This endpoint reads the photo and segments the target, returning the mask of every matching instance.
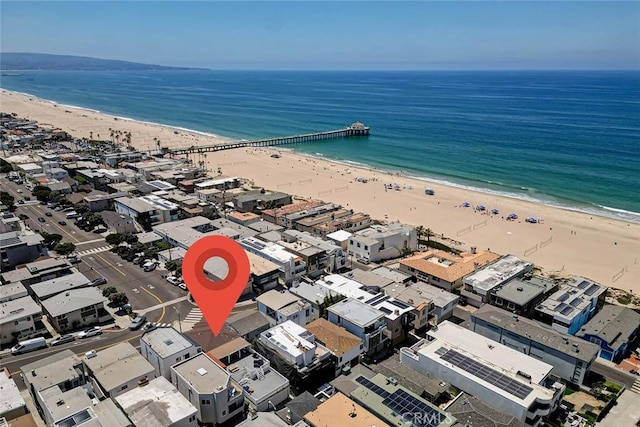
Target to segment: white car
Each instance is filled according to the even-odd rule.
[[[19,193],[22,194],[23,192],[23,190],[22,189],[18,189],[16,190],[18,194]]]
[[[182,281],[182,279],[178,277],[174,276],[167,276],[166,280],[170,283],[175,286],[178,286]]]
[[[90,337],[102,334],[102,330],[99,326],[95,326],[82,331],[76,336],[81,339]]]
[[[178,287],[181,289],[185,291],[189,290],[188,289],[185,283],[180,283],[179,282]]]

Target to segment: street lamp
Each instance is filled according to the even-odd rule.
[[[176,311],[176,312],[178,316],[179,327],[179,331],[182,335],[181,319],[181,316],[179,310],[175,306],[171,308]]]

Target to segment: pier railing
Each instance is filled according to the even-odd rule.
[[[182,155],[196,153],[216,152],[217,151],[250,147],[265,147],[312,142],[324,140],[354,137],[364,137],[369,136],[370,127],[357,122],[350,126],[342,129],[306,134],[263,139],[197,146],[193,146],[186,148],[163,148],[161,152],[176,155]]]

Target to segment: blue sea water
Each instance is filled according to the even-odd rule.
[[[341,128],[357,120],[371,126],[371,137],[363,139],[337,140],[291,146],[296,151],[443,182],[633,221],[640,221],[640,72],[533,71],[467,72],[350,72],[148,71],[142,72],[35,71],[2,76],[1,88],[27,93],[64,104],[94,109],[109,114],[206,132],[237,139],[250,139],[288,135]]]

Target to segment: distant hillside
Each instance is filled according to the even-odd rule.
[[[116,60],[101,59],[88,57],[34,53],[3,53],[0,53],[0,70],[6,71],[11,70],[84,70],[100,71],[131,70],[193,70],[196,68],[172,67],[138,63]]]

